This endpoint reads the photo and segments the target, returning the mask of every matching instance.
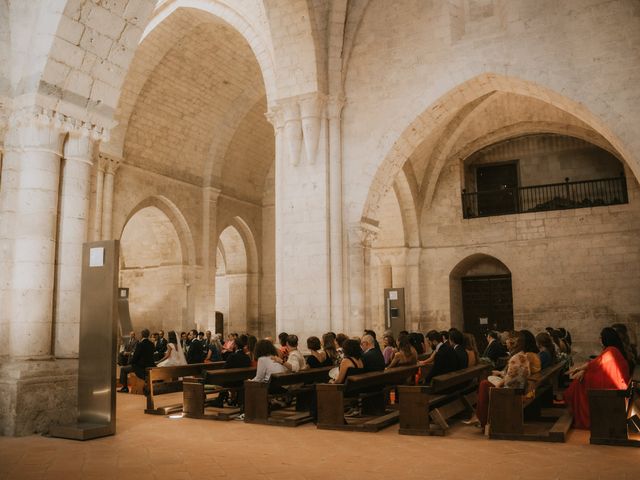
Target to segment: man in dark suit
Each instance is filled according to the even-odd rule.
[[[242,334],[235,339],[235,351],[229,354],[225,362],[224,369],[242,368],[249,368],[251,365],[251,359],[245,350],[248,340],[248,335]],[[224,402],[229,399],[229,391],[224,389],[212,403],[213,407],[221,408],[224,406]],[[243,403],[243,389],[239,389],[236,403],[241,404]],[[238,387],[242,386],[242,382],[240,382],[236,385],[228,385],[231,387]]]
[[[457,369],[459,370],[464,369],[468,367],[468,355],[464,346],[464,338],[463,333],[453,327],[449,332],[449,342],[455,353],[458,361]]]
[[[363,352],[363,354],[361,358],[363,362],[363,368],[365,372],[382,371],[385,369],[385,363],[384,358],[380,350],[375,347],[375,340],[372,336],[367,334],[362,337],[361,341],[361,345]]]
[[[167,341],[164,337],[164,330],[159,330],[157,341],[155,347],[154,360],[158,361],[163,358],[167,350]]]
[[[198,330],[193,329],[189,332],[188,337],[191,341],[189,344],[186,357],[187,363],[189,364],[204,363],[204,357],[203,344],[198,338]]]
[[[447,344],[442,342],[442,337],[441,333],[434,330],[427,333],[427,338],[432,350],[436,352],[433,363],[433,367],[425,378],[425,383],[430,383],[431,379],[436,376],[454,371],[457,369],[458,361],[456,354],[452,348]]]
[[[495,365],[498,359],[502,357],[506,357],[508,354],[506,347],[502,344],[499,338],[499,334],[495,331],[489,331],[486,337],[488,344],[482,356],[490,359]]]
[[[127,377],[130,372],[134,372],[138,378],[145,380],[146,368],[155,366],[154,357],[154,344],[149,340],[150,332],[148,329],[142,329],[141,334],[142,340],[137,344],[130,363],[131,364],[121,367],[120,372],[120,384],[124,387],[119,391],[125,394],[129,392],[127,380]]]

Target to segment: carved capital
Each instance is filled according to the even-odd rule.
[[[210,186],[203,188],[204,198],[205,202],[207,201],[213,206],[217,205],[218,200],[222,190],[216,187]]]
[[[343,109],[346,102],[345,96],[341,95],[327,97],[327,115],[329,119],[337,119],[341,118],[342,109]]]
[[[374,243],[378,236],[380,229],[378,227],[366,222],[359,222],[352,225],[349,229],[349,243],[353,246],[369,248]]]
[[[108,140],[108,131],[91,123],[75,119],[56,111],[38,106],[30,106],[25,108],[14,110],[9,117],[7,139],[7,145],[9,149],[21,151],[37,150],[42,151],[48,151],[61,157],[64,137],[67,133],[75,139],[79,139],[86,144],[99,140]]]
[[[98,169],[106,173],[107,174],[114,175],[118,169],[123,159],[104,153],[105,152],[100,152],[98,156]]]

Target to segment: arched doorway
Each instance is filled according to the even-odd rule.
[[[491,330],[502,331],[509,331],[514,329],[512,284],[511,272],[501,261],[491,256],[483,254],[475,254],[462,260],[452,271],[450,275],[451,309],[451,325],[465,332],[474,334],[479,348],[483,350],[486,345],[486,333]]]
[[[189,284],[185,280],[185,273],[180,239],[174,226],[165,213],[155,206],[147,206],[135,212],[126,223],[121,236],[120,275],[120,286],[129,288],[129,306],[133,328],[137,331],[143,328],[148,328],[152,331],[185,328],[189,325]]]
[[[232,332],[258,334],[257,315],[257,305],[254,292],[257,288],[255,274],[252,270],[251,258],[244,240],[238,229],[234,226],[228,226],[220,234],[216,252],[215,310],[222,313],[224,317],[224,332]]]

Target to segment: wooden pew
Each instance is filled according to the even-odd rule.
[[[640,412],[640,366],[635,366],[628,390],[588,390],[591,422],[590,432],[591,430],[590,444],[596,444],[640,447],[640,438],[630,438],[629,433],[636,434],[640,433],[640,420],[638,416]]]
[[[399,416],[398,408],[388,409],[388,388],[412,382],[418,369],[418,366],[405,366],[382,371],[349,376],[344,384],[316,384],[318,417],[316,426],[321,429],[328,429],[362,431],[377,431],[396,422]],[[362,416],[358,418],[352,418],[346,419],[344,413],[344,401],[349,398],[361,400]]]
[[[254,423],[278,425],[294,427],[313,420],[312,416],[309,411],[312,395],[315,395],[315,384],[327,382],[329,378],[329,371],[334,367],[322,367],[314,369],[303,370],[295,373],[281,373],[271,375],[269,382],[256,382],[248,380],[244,382],[245,400],[244,421],[248,423]],[[270,399],[281,392],[285,387],[289,387],[289,393],[295,396],[295,408],[273,409],[270,405]],[[300,387],[292,389],[292,385]]]
[[[447,420],[451,417],[464,411],[471,413],[476,402],[477,392],[477,386],[480,380],[485,379],[493,367],[487,363],[481,363],[475,366],[434,377],[429,386],[398,386],[400,422],[399,433],[407,435],[444,435],[449,426]]]
[[[221,369],[213,371],[206,371],[202,378],[186,378],[184,382],[183,397],[184,406],[183,411],[185,417],[192,418],[214,420],[230,420],[242,413],[242,407],[232,408],[213,407],[207,399],[207,395],[224,391],[241,391],[245,380],[252,378],[256,375],[256,367],[249,367],[245,368]]]
[[[510,388],[491,388],[490,393],[489,418],[489,435],[490,439],[528,440],[555,442],[565,442],[567,431],[571,428],[572,417],[568,410],[561,408],[542,408],[553,406],[554,389],[557,385],[558,378],[564,367],[563,363],[558,363],[540,372],[529,377],[527,390]],[[525,392],[534,390],[536,394],[527,396]],[[538,422],[528,422],[534,419]]]
[[[166,415],[172,413],[178,412],[182,410],[182,403],[174,404],[166,406],[156,406],[156,398],[160,395],[182,391],[183,389],[183,383],[182,378],[197,375],[201,375],[203,371],[219,369],[224,366],[224,362],[214,362],[212,363],[205,363],[163,367],[148,367],[145,374],[146,404],[145,414],[153,414]]]

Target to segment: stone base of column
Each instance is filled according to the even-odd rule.
[[[76,421],[77,411],[78,361],[72,359],[64,360],[26,361],[10,360],[2,363],[0,370],[0,435],[9,436],[24,436],[36,433],[46,433],[51,424],[64,424]]]

